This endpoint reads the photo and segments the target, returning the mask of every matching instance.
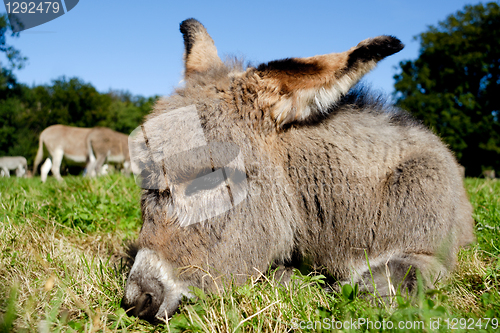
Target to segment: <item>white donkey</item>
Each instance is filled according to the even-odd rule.
[[[27,168],[27,161],[25,157],[19,156],[6,156],[4,157],[0,157],[0,176],[10,177],[10,170],[16,170],[16,176],[21,177],[25,175]]]

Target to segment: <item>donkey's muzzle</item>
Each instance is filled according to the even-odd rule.
[[[128,315],[132,315],[151,322],[157,321],[156,316],[164,299],[164,288],[160,281],[156,279],[141,279],[140,284],[134,281],[136,292],[132,294],[126,294],[122,301],[121,305],[126,311]]]

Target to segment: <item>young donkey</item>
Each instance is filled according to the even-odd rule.
[[[141,202],[143,224],[138,241],[138,252],[127,282],[123,304],[133,314],[150,320],[174,314],[183,295],[189,296],[190,285],[214,291],[214,282],[206,273],[217,279],[232,279],[239,284],[273,266],[290,267],[296,258],[305,258],[316,267],[323,268],[341,281],[359,283],[362,288],[373,288],[366,255],[378,290],[382,295],[389,295],[400,286],[411,291],[416,281],[416,270],[420,271],[426,284],[430,285],[453,268],[459,247],[469,244],[473,239],[471,211],[457,163],[453,155],[437,137],[404,112],[367,96],[363,90],[351,88],[382,59],[401,50],[404,46],[395,37],[383,36],[365,40],[346,52],[274,61],[244,70],[237,64],[225,64],[219,58],[213,42],[202,24],[189,18],[180,25],[185,45],[185,85],[173,95],[158,102],[141,130],[142,150],[132,159],[143,168],[143,192]],[[221,193],[226,193],[230,204],[218,210],[222,204]],[[157,154],[166,147],[177,154]],[[200,131],[190,130],[193,123],[199,124]]]

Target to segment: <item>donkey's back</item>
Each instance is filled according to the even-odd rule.
[[[281,138],[287,146],[288,158],[286,168],[292,182],[298,184],[296,193],[300,209],[304,216],[297,232],[299,252],[306,256],[311,256],[315,265],[323,267],[345,281],[354,279],[370,288],[372,284],[367,258],[380,293],[384,294],[397,289],[399,282],[410,289],[414,287],[416,269],[422,271],[426,283],[430,285],[453,268],[459,247],[473,242],[471,207],[465,191],[459,167],[453,155],[437,137],[404,111],[385,105],[365,91],[355,89],[333,110],[334,114],[319,126],[303,127],[299,130],[290,130]]]

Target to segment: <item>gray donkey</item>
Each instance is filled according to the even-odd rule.
[[[291,268],[298,260],[306,260],[342,282],[353,282],[368,290],[373,290],[373,281],[381,295],[391,295],[399,287],[409,291],[415,288],[418,270],[429,287],[454,268],[458,249],[474,241],[472,211],[455,158],[439,138],[406,113],[354,86],[378,61],[404,48],[399,40],[387,35],[365,40],[346,52],[274,61],[245,69],[235,61],[224,63],[219,58],[213,41],[202,24],[191,18],[179,25],[184,38],[185,85],[169,97],[158,101],[152,113],[130,142],[133,162],[141,169],[143,192],[141,202],[143,224],[137,243],[138,251],[128,279],[122,305],[134,315],[151,320],[172,315],[178,307],[183,295],[190,297],[190,285],[210,291],[223,281],[239,284],[271,267]]]

